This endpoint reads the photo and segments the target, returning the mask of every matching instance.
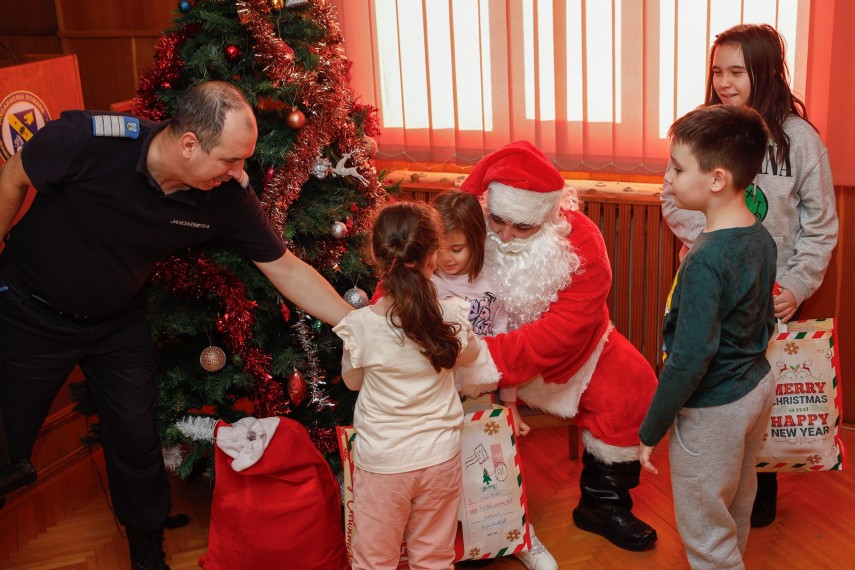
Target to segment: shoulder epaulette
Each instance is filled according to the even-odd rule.
[[[102,137],[120,137],[125,138],[138,139],[140,135],[140,122],[138,118],[126,115],[92,115],[93,136]]]

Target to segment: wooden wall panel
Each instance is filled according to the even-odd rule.
[[[77,54],[85,107],[89,109],[108,109],[111,102],[128,98],[132,95],[136,79],[131,41],[121,38],[94,39],[90,38],[65,38],[64,43],[66,52]]]
[[[61,43],[54,33],[50,35],[0,35],[0,43],[8,47],[15,56],[17,63],[6,49],[0,48],[0,67],[10,66],[19,63],[31,62],[37,59],[51,55],[63,55]]]
[[[120,0],[95,1],[89,0],[56,0],[57,12],[61,29],[65,31],[86,32],[125,32],[127,36],[140,35],[135,32],[161,31],[169,27],[177,12],[178,0],[147,0],[143,2]]]
[[[0,0],[0,42],[15,54],[18,62],[33,61],[27,54],[57,54],[62,53],[61,45],[57,37],[58,26],[54,6],[54,0]],[[6,49],[0,48],[0,67],[14,64],[14,60]]]
[[[17,33],[24,32],[32,32],[57,31],[57,21],[54,0],[0,0],[0,35],[13,31]]]
[[[85,106],[94,109],[108,109],[112,103],[132,98],[135,93],[137,81],[140,73],[149,67],[154,53],[154,47],[162,32],[171,27],[177,12],[177,0],[150,0],[146,2],[129,2],[113,0],[102,2],[92,2],[88,0],[56,0],[56,11],[60,39],[65,52],[78,54]]]

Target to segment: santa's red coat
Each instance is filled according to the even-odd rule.
[[[581,212],[565,212],[572,228],[568,237],[581,261],[581,270],[573,274],[571,283],[536,321],[523,325],[514,331],[486,339],[492,359],[501,374],[500,388],[518,385],[520,398],[530,405],[564,417],[573,417],[597,439],[612,446],[630,446],[639,444],[638,432],[656,387],[657,380],[653,369],[636,348],[611,325],[607,303],[612,281],[612,273],[604,241],[598,227]]]

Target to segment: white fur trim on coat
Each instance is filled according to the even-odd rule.
[[[571,418],[575,416],[578,410],[578,404],[582,394],[587,388],[609,335],[615,327],[610,323],[591,355],[578,371],[565,383],[546,383],[541,375],[536,376],[533,380],[519,386],[518,395],[529,407],[545,411],[553,415],[564,418]]]
[[[564,187],[552,192],[540,192],[516,188],[497,182],[493,182],[488,185],[487,204],[490,214],[514,223],[538,226],[554,218],[564,198]]]
[[[483,339],[477,338],[480,347],[480,351],[475,361],[468,365],[459,365],[454,368],[454,375],[455,387],[463,396],[474,397],[484,393],[496,390],[501,374],[498,370]]]
[[[639,460],[640,445],[621,447],[608,444],[594,437],[590,430],[583,430],[582,438],[585,450],[604,463],[608,465]]]

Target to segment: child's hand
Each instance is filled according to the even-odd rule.
[[[531,428],[523,421],[519,412],[516,402],[507,402],[503,404],[510,410],[513,418],[514,434],[517,437],[527,435]]]
[[[641,443],[640,445],[639,458],[640,462],[644,469],[654,474],[658,474],[658,470],[653,464],[650,460],[650,458],[655,448]]]
[[[794,314],[797,308],[797,303],[792,293],[786,289],[782,288],[780,293],[774,297],[774,305],[775,317],[786,323]]]

